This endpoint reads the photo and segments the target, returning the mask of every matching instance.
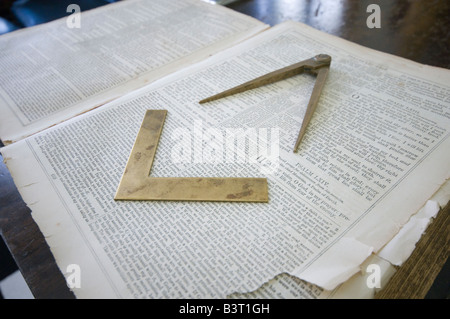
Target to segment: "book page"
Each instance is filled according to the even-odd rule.
[[[45,24],[4,35],[0,39],[0,110],[2,114],[0,121],[0,137],[4,144],[8,144],[119,97],[125,93],[149,83],[183,66],[203,59],[261,31],[267,26],[257,20],[220,6],[211,5],[198,0],[150,1],[123,1],[81,13],[79,28],[70,28],[67,22],[70,16]]]
[[[447,70],[428,67],[373,51],[323,33],[298,23],[285,23],[212,57],[94,110],[2,149],[2,154],[18,188],[44,235],[62,272],[66,274],[68,265],[77,264],[82,271],[81,286],[73,289],[78,298],[223,298],[253,292],[281,277],[285,286],[296,284],[295,297],[316,298],[325,297],[360,271],[362,265],[395,236],[412,215],[418,211],[449,177],[449,74]],[[146,109],[167,109],[168,113],[151,172],[151,176],[226,177],[267,177],[269,185],[269,203],[247,203],[114,201],[114,196]],[[329,53],[333,58],[329,75],[317,109],[298,154],[292,150],[314,82],[314,76],[301,75],[224,99],[200,105],[199,100],[273,70],[311,57],[320,53]]]

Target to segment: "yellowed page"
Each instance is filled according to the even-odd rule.
[[[417,212],[449,177],[450,148],[448,111],[449,71],[428,67],[369,50],[296,23],[286,23],[263,33],[239,45],[90,112],[2,149],[8,167],[24,199],[33,211],[33,217],[42,230],[62,271],[70,264],[79,264],[82,270],[82,286],[73,290],[78,298],[114,297],[155,298],[223,298],[254,291],[283,274],[301,281],[299,297],[325,297],[360,271],[362,264],[394,237],[413,214]],[[267,177],[269,182],[269,203],[114,202],[113,197],[146,109],[168,109],[168,114],[152,171],[152,176],[206,176]],[[330,53],[333,59],[329,78],[307,135],[297,154],[292,149],[314,81],[312,77],[303,75],[238,95],[203,105],[197,103],[201,99],[264,73],[311,57],[319,53]],[[246,143],[231,143],[227,136],[245,137]]]
[[[223,7],[211,5],[199,0],[176,0],[172,1],[152,0],[123,1],[81,13],[80,28],[71,28],[67,21],[70,16],[45,24],[0,36],[0,113],[0,137],[6,145],[110,101],[182,67],[203,59],[258,33],[267,27],[261,22]]]

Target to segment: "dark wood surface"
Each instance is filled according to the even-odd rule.
[[[373,49],[403,57],[421,63],[450,69],[450,1],[446,0],[309,0],[242,0],[229,4],[227,7],[254,17],[272,26],[288,20],[301,22],[322,31],[345,39]],[[368,28],[366,22],[370,14],[366,12],[369,4],[378,4],[381,12],[381,28]]]
[[[30,210],[23,201],[2,158],[0,165],[0,227],[2,236],[9,248],[23,276],[35,298],[50,299],[65,298],[74,298],[73,294],[68,288],[66,284],[65,279],[57,266],[48,246],[44,238],[37,225],[32,218]]]
[[[359,0],[241,0],[228,5],[228,7],[256,18],[271,25],[290,20],[302,22],[320,30],[377,50],[400,56],[421,63],[450,69],[450,0],[435,1],[431,0],[410,1],[404,0],[365,1]],[[30,211],[21,198],[5,165],[0,163],[0,230],[35,298],[75,298],[68,288],[41,233],[32,218]],[[449,298],[449,270],[445,263],[449,255],[449,204],[429,226],[425,235],[418,244],[414,253],[376,297],[380,298]],[[367,6],[373,3],[381,7],[381,29],[371,29],[367,27],[366,20],[370,13],[366,12]]]

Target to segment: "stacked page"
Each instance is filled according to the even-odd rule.
[[[136,0],[119,2],[90,11],[82,12],[80,18],[80,28],[68,28],[70,17],[5,35],[0,40],[1,51],[0,56],[0,109],[3,115],[0,121],[0,137],[4,144],[8,144],[105,103],[189,64],[196,62],[237,43],[267,28],[263,23],[220,6],[214,6],[198,1],[149,1]]]
[[[24,100],[2,79],[3,108],[12,111],[7,122],[15,118],[21,125],[2,126],[2,138],[11,142],[1,152],[19,190],[46,239],[59,267],[65,275],[74,263],[81,269],[81,285],[72,289],[78,298],[292,298],[371,297],[377,285],[371,285],[364,279],[374,264],[389,277],[398,256],[398,247],[412,239],[401,235],[402,226],[413,220],[423,228],[439,207],[450,199],[449,191],[445,184],[450,174],[450,71],[426,66],[368,49],[318,31],[299,23],[288,22],[262,32],[264,25],[224,8],[195,1],[172,1],[174,7],[181,6],[163,18],[169,26],[189,20],[182,28],[167,29],[167,34],[154,36],[162,43],[148,43],[133,51],[126,45],[118,52],[97,52],[116,39],[114,33],[105,36],[97,49],[93,43],[74,48],[91,64],[83,72],[103,69],[94,59],[99,58],[116,72],[122,58],[142,63],[131,56],[153,51],[156,58],[177,53],[173,43],[163,46],[164,38],[183,39],[181,48],[192,48],[187,59],[176,57],[160,68],[142,70],[144,79],[113,85],[78,104],[72,101],[52,115],[54,97],[42,87],[43,95],[31,94]],[[114,201],[114,196],[143,117],[147,109],[164,109],[168,112],[150,176],[158,177],[266,177],[269,185],[269,203],[257,203],[134,201]],[[302,75],[202,105],[197,101],[266,73],[321,53],[332,55],[331,69],[317,109],[298,153],[291,152],[315,81],[313,76]],[[151,1],[147,11],[133,8],[144,8],[149,1],[128,1],[121,5],[92,12],[106,17],[123,14],[144,16],[155,8],[163,10],[158,1]],[[12,35],[0,43],[12,49],[25,37],[36,39],[62,21],[38,29]],[[67,82],[58,63],[49,70],[59,74],[57,81],[77,88],[76,80]],[[221,30],[199,30],[196,18]],[[86,82],[94,78],[76,73],[88,88],[99,89]],[[7,71],[18,81],[24,81],[19,72]],[[2,54],[2,62],[16,64],[11,57]],[[35,81],[41,84],[44,70],[38,70]],[[151,19],[147,24],[158,23],[163,33],[163,20]],[[54,88],[55,94],[65,96],[67,90]],[[359,289],[358,278],[369,291]],[[86,26],[87,34],[99,29]],[[427,202],[434,194],[439,202]],[[185,33],[198,35],[189,40]],[[58,42],[50,39],[45,47]],[[139,26],[130,24],[130,32]]]

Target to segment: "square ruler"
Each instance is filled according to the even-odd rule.
[[[150,174],[166,115],[168,110],[147,110],[133,147],[114,199],[119,200],[146,200],[209,201],[250,202],[268,202],[268,187],[266,178],[204,177],[151,177]]]

